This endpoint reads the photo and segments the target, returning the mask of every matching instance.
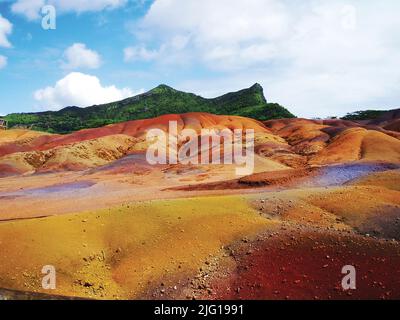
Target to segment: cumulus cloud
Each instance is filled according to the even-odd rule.
[[[7,64],[7,57],[0,55],[0,69],[4,68]]]
[[[38,90],[33,94],[36,101],[40,102],[41,108],[48,110],[57,110],[63,107],[70,106],[77,106],[84,107],[96,104],[108,103],[126,98],[142,92],[134,92],[129,88],[118,89],[115,85],[107,86],[103,86],[97,77],[77,72],[72,72],[60,80],[53,86],[51,86]]]
[[[0,47],[4,47],[9,48],[11,47],[11,43],[9,41],[7,37],[11,34],[13,26],[9,21],[0,14]]]
[[[276,48],[270,42],[279,38],[288,32],[288,23],[289,17],[284,6],[275,0],[260,0],[238,1],[222,0],[218,1],[208,0],[201,1],[191,0],[182,2],[177,0],[156,0],[143,20],[136,28],[137,35],[153,41],[158,39],[161,43],[159,48],[163,50],[162,60],[166,55],[174,55],[178,51],[187,50],[186,55],[191,55],[196,59],[200,58],[211,66],[216,66],[220,68],[236,68],[240,65],[247,67],[250,60],[245,58],[253,58],[260,60],[272,56]],[[253,64],[258,61],[251,60]]]
[[[65,50],[64,55],[65,61],[62,62],[61,66],[65,69],[74,69],[83,68],[94,69],[98,68],[101,64],[101,58],[99,54],[95,51],[88,49],[85,44],[81,43],[75,43],[69,47]]]
[[[218,81],[221,92],[230,88],[260,82],[266,87],[267,98],[285,104],[299,115],[310,116],[314,115],[323,116],[341,114],[358,108],[375,107],[388,108],[381,103],[391,103],[394,108],[399,98],[400,69],[396,68],[400,59],[400,21],[397,14],[400,10],[400,2],[395,0],[380,2],[372,0],[340,0],[336,1],[308,0],[299,2],[270,0],[251,0],[247,1],[215,0],[156,0],[140,23],[136,25],[135,34],[143,48],[154,47],[161,53],[152,58],[157,62],[162,61],[167,57],[178,57],[174,62],[179,63],[182,59],[218,72],[225,81]],[[187,40],[182,47],[175,47],[171,44],[178,36]],[[203,83],[198,83],[198,88],[208,91],[207,87],[215,83],[206,78]],[[134,59],[147,58],[140,50],[133,53]]]
[[[53,5],[62,13],[69,12],[73,12],[80,13],[92,11],[100,11],[106,9],[112,9],[120,7],[126,4],[128,0],[89,0],[91,1],[83,0],[17,0],[11,7],[12,12],[23,15],[30,20],[34,20],[40,17],[40,12],[41,8],[45,5]]]

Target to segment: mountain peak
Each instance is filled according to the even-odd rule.
[[[177,91],[173,88],[165,84],[161,84],[156,87],[153,89],[149,91],[152,93],[159,93],[169,92],[173,92]]]
[[[256,83],[250,87],[249,90],[259,94],[265,99],[264,94],[264,90],[260,83]]]
[[[262,84],[256,83],[249,88],[252,89],[263,90],[263,87],[260,85]]]

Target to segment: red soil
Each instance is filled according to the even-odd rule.
[[[387,130],[400,132],[400,119],[397,119],[391,122],[383,128],[385,128]]]
[[[9,165],[4,164],[0,164],[0,178],[6,177],[12,175],[17,175],[21,173],[16,169]]]
[[[236,261],[236,269],[226,278],[216,277],[210,286],[212,295],[204,298],[223,299],[354,299],[400,299],[400,249],[397,243],[360,237],[352,234],[342,234],[330,232],[304,231],[300,232],[293,230],[283,232],[271,237],[265,236],[252,243],[245,243],[233,248],[231,254]],[[341,281],[344,276],[341,272],[344,265],[353,265],[356,269],[356,281],[357,289],[346,291],[342,290]]]

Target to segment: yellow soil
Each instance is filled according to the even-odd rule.
[[[362,178],[351,181],[348,185],[367,185],[384,187],[390,189],[400,191],[400,170],[389,170],[391,171],[380,172],[371,174]]]
[[[262,212],[268,217],[293,223],[304,225],[304,224],[332,228],[339,230],[356,230],[372,218],[389,219],[394,212],[400,212],[400,192],[395,190],[391,190],[377,186],[348,186],[346,187],[318,188],[286,190],[286,191],[252,195],[253,205],[256,209]],[[399,185],[399,177],[397,177],[397,182]]]
[[[235,240],[269,227],[273,227],[277,224],[261,217],[250,207],[245,199],[237,196],[229,196],[143,202],[97,211],[40,219],[4,223],[0,224],[0,254],[2,261],[0,265],[0,287],[45,292],[41,288],[41,268],[45,265],[55,265],[57,272],[57,289],[51,293],[66,295],[99,298],[139,298],[152,286],[159,285],[168,276],[169,282],[195,275],[209,257],[218,253],[222,247]],[[177,282],[164,285],[176,285]]]
[[[393,211],[400,211],[400,192],[394,190],[382,189],[381,187],[369,186],[359,186],[349,187],[333,188],[311,193],[302,198],[307,203],[320,208],[326,212],[330,213],[340,218],[344,219],[345,223],[353,228],[357,228],[363,224],[368,219],[374,217],[383,217]]]
[[[44,151],[35,151],[14,153],[0,158],[0,164],[8,165],[17,169],[20,173],[33,172],[38,169],[50,170],[65,169],[84,169],[103,165],[120,158],[126,154],[135,141],[132,137],[124,135],[112,135],[104,137],[72,144]]]
[[[13,142],[18,143],[28,143],[34,139],[38,137],[46,135],[51,135],[48,133],[22,129],[14,129],[10,130],[1,130],[0,133],[0,145],[1,145]]]
[[[126,135],[112,135],[96,139],[73,144],[65,147],[54,149],[54,153],[46,163],[43,169],[53,169],[74,167],[83,168],[89,168],[104,165],[120,158],[126,154],[135,141],[135,139]]]
[[[380,132],[376,131],[368,131],[368,134],[364,138],[362,146],[362,151],[361,156],[363,160],[372,161],[384,161],[396,163],[400,162],[400,140]]]
[[[270,142],[275,142],[273,143],[288,145],[286,141],[282,138],[280,136],[268,133],[263,133],[255,133],[254,138],[254,143],[256,147],[258,144],[262,144]]]

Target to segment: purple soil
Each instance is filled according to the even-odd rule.
[[[10,194],[10,196],[45,196],[54,193],[71,192],[75,191],[90,188],[97,183],[90,181],[86,181],[82,181],[65,183],[56,184],[44,187],[21,190],[17,192]]]

